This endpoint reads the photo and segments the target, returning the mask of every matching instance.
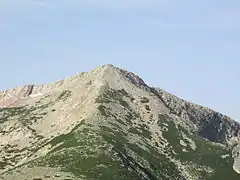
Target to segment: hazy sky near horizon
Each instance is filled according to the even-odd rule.
[[[187,100],[210,107],[240,121],[240,81],[240,0],[201,0],[196,1],[188,0],[72,0],[65,1],[61,0],[0,0],[0,61],[1,65],[0,78],[0,89],[2,90],[25,84],[38,84],[55,81],[82,71],[86,71],[103,64],[113,64],[134,72],[141,76],[148,84],[162,88]]]

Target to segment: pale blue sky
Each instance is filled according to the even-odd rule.
[[[36,84],[50,82],[72,75],[82,71],[87,71],[99,65],[110,63],[125,68],[138,74],[149,84],[162,88],[187,100],[204,105],[231,116],[240,121],[240,86],[239,82],[240,74],[240,0],[133,0],[57,0],[0,0],[0,60],[1,64],[0,79],[0,90],[24,84]]]

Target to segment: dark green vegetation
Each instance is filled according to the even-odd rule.
[[[26,108],[24,107],[17,107],[15,108],[0,108],[0,123],[2,123],[8,120],[12,117],[19,115],[25,112],[26,110]]]
[[[64,101],[68,99],[72,94],[72,92],[68,90],[64,90],[59,96],[58,99]]]
[[[37,166],[62,167],[62,171],[71,172],[77,177],[86,177],[86,179],[98,179],[102,180],[109,179],[123,179],[121,180],[130,179],[159,179],[169,177],[172,179],[177,179],[174,177],[178,177],[179,173],[174,164],[168,161],[168,159],[163,155],[159,154],[155,148],[148,145],[146,141],[143,146],[149,147],[146,149],[136,144],[128,141],[127,134],[121,131],[117,131],[118,128],[114,129],[113,124],[119,124],[116,122],[111,125],[100,126],[97,130],[85,123],[80,124],[78,128],[74,129],[71,133],[57,137],[50,143],[54,146],[59,143],[63,143],[57,147],[45,157],[32,162],[30,167]]]
[[[96,99],[96,103],[102,103],[119,102],[123,107],[128,108],[129,108],[129,106],[127,102],[125,101],[123,97],[133,99],[135,99],[129,95],[124,89],[118,90],[108,89],[110,90],[108,90],[103,94]]]

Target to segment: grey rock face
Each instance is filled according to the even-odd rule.
[[[179,98],[160,89],[157,89],[157,91],[166,105],[167,107],[171,109],[173,113],[179,116],[184,120],[188,122],[190,126],[191,129],[191,125],[195,125],[197,127],[195,131],[201,136],[213,142],[220,143],[227,145],[229,145],[229,142],[232,138],[240,136],[240,124],[235,121],[229,117],[210,109],[209,108],[194,104],[183,100]]]

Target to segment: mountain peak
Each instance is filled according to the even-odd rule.
[[[0,91],[0,107],[10,107],[18,105],[18,102],[25,98],[36,95],[52,93],[56,91],[61,91],[65,89],[78,88],[76,87],[81,86],[85,83],[89,83],[94,81],[100,83],[106,83],[111,84],[114,86],[121,86],[127,81],[137,86],[142,88],[146,88],[147,86],[141,78],[133,73],[129,72],[111,64],[105,64],[94,69],[88,72],[82,72],[76,75],[68,77],[62,80],[59,80],[55,82],[46,84],[38,85],[26,85],[13,88],[4,91]]]
[[[240,167],[240,125],[228,117],[212,110],[186,101],[157,88],[149,87],[138,75],[110,64],[106,64],[98,67],[88,72],[81,73],[56,82],[42,85],[28,85],[7,90],[0,93],[0,121],[1,125],[0,132],[0,148],[2,155],[0,153],[0,170],[3,179],[41,179],[55,177],[60,177],[64,179],[106,179],[110,176],[114,179],[147,179],[151,180],[166,179],[178,179],[182,180],[195,179],[224,179],[228,178],[232,180],[239,179]]]
[[[105,64],[103,65],[102,66],[102,67],[111,68],[116,68],[114,69],[118,68],[118,67],[112,64]]]

